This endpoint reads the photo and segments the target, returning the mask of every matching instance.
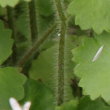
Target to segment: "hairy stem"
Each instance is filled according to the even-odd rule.
[[[48,37],[54,30],[56,28],[56,24],[55,24],[51,26],[45,34],[44,32],[44,35],[40,38],[42,39],[36,40],[36,41],[34,45],[27,51],[29,52],[26,52],[26,53],[20,60],[17,65],[20,67],[23,67],[26,62],[27,60],[28,62],[28,60],[32,55],[33,57],[33,55],[38,49],[41,45]]]
[[[13,33],[12,36],[12,37],[14,40],[16,42],[17,33],[16,30],[15,20],[15,16],[14,9],[10,7],[7,7],[7,11],[8,23],[9,27],[11,28]],[[17,52],[16,43],[15,44],[14,42],[13,48],[12,61],[14,65],[17,60],[16,56],[17,58]]]
[[[37,23],[37,19],[36,8],[36,0],[32,0],[29,4],[29,8],[30,12],[29,10],[30,18],[31,32],[31,36],[32,42],[36,41],[34,40],[37,39],[38,35]]]
[[[60,25],[59,30],[60,30],[60,34],[59,38],[60,36],[59,47],[58,62],[58,88],[57,93],[58,91],[57,100],[57,104],[60,105],[64,102],[64,56],[65,42],[66,27],[66,20],[65,15],[63,11],[63,8],[61,0],[55,0],[55,4],[57,9],[58,17]]]

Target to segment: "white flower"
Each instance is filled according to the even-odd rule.
[[[9,101],[10,105],[12,109],[13,110],[29,110],[31,105],[31,102],[27,102],[22,106],[20,106],[20,105],[16,99],[14,98],[10,98]]]

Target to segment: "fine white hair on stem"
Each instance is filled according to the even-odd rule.
[[[26,102],[23,106],[20,106],[18,102],[15,98],[12,97],[9,99],[9,103],[12,109],[13,110],[29,110],[31,105],[31,102],[30,101]]]
[[[24,105],[22,110],[29,110],[31,105],[31,102],[26,102]]]
[[[10,97],[9,102],[11,106],[12,110],[22,110],[21,106],[19,104],[15,98],[11,98]]]
[[[99,57],[102,52],[102,51],[104,47],[104,45],[102,45],[98,50],[92,60],[92,62],[96,61]]]

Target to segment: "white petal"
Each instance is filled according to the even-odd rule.
[[[92,62],[96,61],[99,57],[102,52],[102,51],[104,47],[104,45],[100,47],[93,58]]]
[[[29,110],[31,105],[31,102],[26,102],[24,105],[22,110]]]
[[[9,102],[11,106],[12,110],[22,110],[22,109],[19,104],[15,98],[11,98],[10,97]]]

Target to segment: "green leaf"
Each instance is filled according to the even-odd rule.
[[[77,110],[78,101],[76,100],[72,100],[68,102],[67,102],[60,106],[55,109],[57,110]]]
[[[108,106],[102,101],[104,100],[98,99],[94,101],[90,100],[90,98],[86,96],[86,97],[81,98],[79,102],[79,104],[77,108],[77,110],[110,110],[110,106]]]
[[[13,40],[11,38],[11,30],[7,29],[5,29],[2,21],[0,21],[0,64],[1,64],[10,56],[12,52]]]
[[[29,79],[31,80],[28,80],[25,86],[25,97],[22,101],[22,103],[27,101],[31,101],[32,104],[30,110],[54,110],[54,102],[53,98],[54,100],[53,96],[52,91],[45,86],[42,82],[40,82],[33,80]]]
[[[76,25],[80,25],[81,28],[85,30],[87,29],[91,29],[91,28],[98,34],[102,33],[105,29],[105,31],[110,31],[110,13],[109,9],[110,5],[110,1],[108,0],[88,0],[90,1],[86,0],[73,0],[73,3],[72,1],[68,8],[68,13],[75,16],[75,21]]]
[[[56,108],[56,110],[109,110],[110,108],[110,106],[106,105],[104,101],[100,98],[99,98],[94,101],[93,101],[87,96],[83,97],[79,100],[79,102],[76,100],[75,99],[65,103],[62,105]]]
[[[5,16],[6,14],[6,9],[1,7],[0,8],[0,16]]]
[[[27,5],[30,5],[26,2],[21,2],[19,5],[18,9],[16,9],[16,13],[18,13],[18,16],[16,20],[16,26],[17,30],[21,35],[22,36],[25,38],[26,38],[27,42],[31,45],[31,35],[30,24],[29,20],[30,22],[29,13],[29,6]],[[17,43],[22,43],[20,42],[19,42]]]
[[[7,5],[13,7],[20,1],[18,0],[0,0],[0,4],[2,7],[6,7]]]
[[[55,66],[56,62],[55,64],[56,60],[55,62],[56,58],[55,60],[56,56],[55,58],[55,50],[57,49],[56,46],[57,45],[53,46],[45,51],[43,51],[37,59],[32,62],[32,68],[31,66],[29,74],[30,78],[37,80],[41,80],[51,87],[53,86],[53,80],[54,76],[56,77],[54,74],[56,73],[55,69],[56,70],[54,66]]]
[[[49,16],[53,14],[54,12],[52,4],[53,1],[51,0],[49,0],[45,2],[45,0],[38,0],[37,3],[39,11],[39,14],[45,16]]]
[[[36,11],[37,15],[37,19],[38,23],[37,22],[38,26],[37,25],[38,29],[39,36],[43,36],[41,35],[44,34],[46,29],[49,29],[47,28],[51,26],[49,25],[54,23],[54,11],[52,2],[54,1],[50,0],[47,0],[45,3],[45,0],[37,0],[36,7],[38,7]]]
[[[0,110],[10,110],[9,99],[9,98],[13,97],[17,99],[17,100],[21,100],[24,96],[24,91],[23,84],[25,83],[26,79],[26,77],[19,73],[18,69],[17,68],[7,67],[5,68],[0,68]]]
[[[39,20],[38,25],[38,29],[39,37],[43,35],[45,33],[45,29],[46,31],[50,26],[50,25],[54,23],[54,19],[53,16],[49,16],[45,17],[41,15],[42,16],[38,15],[38,22]],[[40,14],[40,13],[39,12],[39,14]]]
[[[0,0],[0,6],[2,7],[11,6],[12,7],[16,6],[19,2],[19,1],[23,1],[21,0]],[[28,2],[32,0],[24,0],[24,1]]]
[[[77,48],[72,51],[74,57],[73,58],[73,62],[74,60],[77,64],[74,71],[75,71],[75,73],[80,79],[79,86],[83,88],[85,96],[86,95],[90,95],[91,99],[95,99],[99,97],[100,96],[106,100],[108,102],[110,102],[110,94],[109,96],[110,90],[110,65],[109,67],[110,63],[109,59],[110,57],[110,34],[106,33],[101,34],[103,35],[95,36],[95,38],[91,38],[83,37],[82,41],[82,45],[81,45]],[[98,55],[97,54],[97,52],[99,52]],[[93,59],[96,58],[95,60]],[[102,47],[102,51],[101,49]],[[97,58],[95,57],[97,56]]]

